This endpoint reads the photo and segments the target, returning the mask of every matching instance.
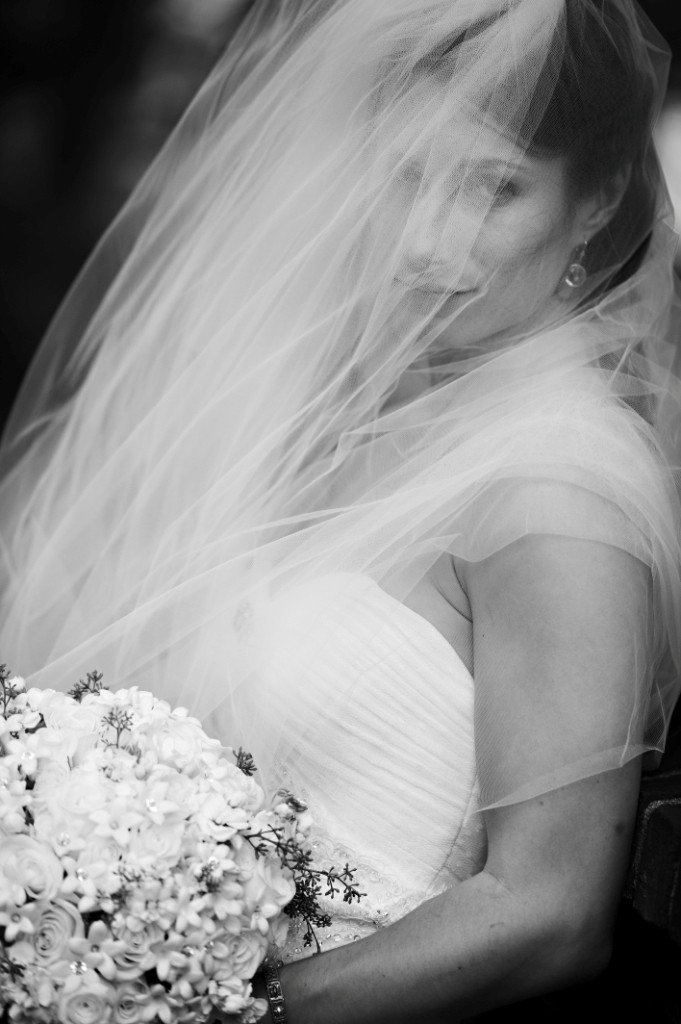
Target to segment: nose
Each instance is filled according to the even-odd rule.
[[[416,276],[426,275],[430,278],[443,284],[455,285],[463,276],[470,259],[473,242],[479,228],[472,224],[470,214],[459,208],[454,210],[455,202],[450,194],[441,195],[435,189],[429,194],[424,193],[415,200],[408,218],[405,242],[408,271]]]
[[[448,262],[450,246],[446,244],[445,233],[447,225],[446,207],[444,201],[435,194],[424,192],[416,198],[408,218],[406,234],[406,244],[408,260],[415,273],[424,273],[435,266],[444,265]]]

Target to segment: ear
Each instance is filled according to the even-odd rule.
[[[608,224],[617,211],[630,180],[631,168],[627,166],[610,179],[597,195],[584,203],[581,220],[585,237],[590,238],[594,236]]]

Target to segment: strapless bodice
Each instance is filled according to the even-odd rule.
[[[473,725],[473,680],[464,663],[435,627],[362,575],[347,574],[316,580],[288,591],[271,609],[265,669],[273,687],[285,687],[301,701],[319,691],[326,695],[324,709],[306,718],[298,747],[275,766],[279,782],[308,801],[316,823],[312,842],[318,864],[356,867],[359,886],[366,894],[358,904],[345,905],[339,898],[324,903],[332,917],[332,928],[317,934],[324,948],[356,939],[400,917],[432,895],[479,870],[484,860],[485,834],[478,814]],[[300,929],[293,930],[281,955],[289,960],[305,955]]]

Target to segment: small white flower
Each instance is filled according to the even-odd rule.
[[[5,943],[13,943],[19,935],[31,935],[34,931],[34,925],[30,915],[26,912],[26,908],[19,906],[10,906],[5,910],[0,911],[0,925],[4,930]]]
[[[113,958],[125,949],[125,942],[114,938],[108,928],[103,921],[96,921],[89,926],[87,937],[79,937],[69,940],[69,946],[70,952],[76,960],[82,962],[89,968],[97,971],[108,980],[114,979],[117,973],[115,963]]]
[[[10,770],[9,766],[0,758],[0,827],[7,833],[23,833],[27,831],[27,823],[24,808],[29,807],[32,801],[31,793],[27,789],[26,780],[16,772]]]
[[[221,1012],[228,1015],[241,1013],[251,1005],[250,986],[237,976],[228,965],[214,973],[209,981],[208,990],[212,1001]]]

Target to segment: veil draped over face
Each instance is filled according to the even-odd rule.
[[[99,669],[111,687],[139,685],[217,725],[228,743],[244,742],[265,767],[301,744],[315,745],[315,715],[340,713],[353,696],[354,679],[321,680],[314,692],[297,693],[295,678],[264,688],[262,666],[289,592],[320,579],[335,593],[355,574],[367,576],[400,601],[442,555],[476,561],[531,533],[575,537],[621,548],[650,567],[650,638],[636,659],[626,721],[611,694],[576,694],[568,716],[562,694],[538,730],[536,754],[522,751],[523,768],[481,783],[487,806],[525,798],[661,748],[679,680],[681,608],[679,505],[676,483],[680,391],[672,326],[674,241],[650,132],[665,86],[666,53],[630,0],[258,0],[175,133],[85,268],[42,345],[10,422],[0,462],[1,656],[34,684],[67,689],[88,670]],[[634,138],[613,138],[611,168],[596,184],[588,148],[608,133],[613,114],[607,90],[593,96],[593,66],[616,77],[619,55],[638,71],[630,105],[645,104]],[[582,202],[614,193],[616,212],[587,245],[583,287],[559,284],[579,241],[571,236]],[[596,750],[579,744],[581,706],[603,717],[602,741]],[[327,639],[310,604],[301,658],[320,658]],[[582,98],[577,155],[569,134],[575,113],[573,95]]]

